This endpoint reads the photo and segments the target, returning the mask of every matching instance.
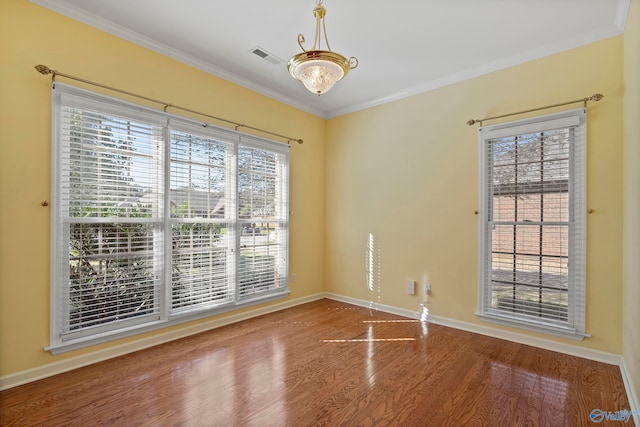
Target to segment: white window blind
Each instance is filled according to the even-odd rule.
[[[235,162],[235,146],[223,142],[226,135],[219,132],[194,132],[183,128],[179,130],[172,124],[170,135],[170,178],[169,207],[171,214],[170,226],[172,262],[171,308],[174,313],[185,312],[227,303],[234,300],[235,266],[235,202],[236,198],[234,166]]]
[[[240,239],[239,275],[240,281],[238,290],[240,299],[250,299],[258,295],[276,292],[285,287],[287,280],[287,265],[286,261],[288,249],[287,239],[288,213],[282,209],[287,206],[281,202],[288,198],[286,181],[288,176],[287,163],[283,158],[288,154],[264,149],[249,138],[242,139],[238,155],[238,183]]]
[[[52,198],[51,351],[58,352],[232,309],[288,293],[288,146],[191,121],[57,83],[53,92],[52,150]]]
[[[53,169],[59,173],[54,201],[58,212],[56,228],[61,236],[53,254],[58,258],[56,271],[61,272],[55,283],[61,310],[57,323],[61,339],[79,338],[106,329],[125,327],[159,319],[159,297],[157,286],[161,276],[162,246],[155,231],[161,222],[161,207],[158,201],[162,168],[157,139],[162,133],[162,123],[144,114],[135,113],[123,115],[109,106],[85,105],[87,100],[70,93],[59,93],[58,126],[61,141],[55,147],[59,153],[58,165]],[[142,203],[142,196],[148,197],[156,203]]]
[[[512,123],[482,128],[480,132],[481,192],[479,315],[489,320],[498,321],[580,338],[584,336],[585,286],[585,185],[586,153],[585,112],[581,109]]]

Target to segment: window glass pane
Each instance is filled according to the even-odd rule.
[[[238,154],[238,195],[240,227],[240,254],[238,267],[239,293],[240,298],[250,297],[255,294],[266,293],[286,287],[287,265],[286,260],[287,244],[286,205],[286,169],[283,155],[265,150],[240,146]]]
[[[227,148],[225,143],[205,137],[181,132],[171,131],[171,187],[170,191],[171,213],[172,218],[225,218],[225,201],[227,161]]]
[[[61,199],[62,217],[69,218],[65,222],[68,253],[68,279],[61,283],[66,299],[61,334],[76,333],[107,326],[112,328],[159,312],[156,289],[158,279],[156,245],[157,230],[150,220],[159,216],[161,198],[158,192],[161,169],[158,157],[158,140],[159,128],[153,124],[96,110],[67,106],[61,109]]]
[[[262,292],[283,288],[286,284],[286,270],[282,261],[286,258],[285,248],[286,231],[284,225],[279,223],[255,222],[255,223],[242,223],[242,231],[240,239],[241,244],[239,266],[239,295],[243,297]]]
[[[70,273],[69,288],[69,309],[67,325],[64,332],[70,332],[85,328],[108,324],[158,312],[155,290],[156,280],[153,251],[154,241],[152,225],[136,223],[106,223],[102,224],[70,224],[69,250],[70,256],[69,269]]]
[[[74,217],[149,217],[159,210],[157,190],[160,175],[156,140],[157,128],[153,125],[111,115],[69,107],[63,110],[64,130],[68,143],[66,147],[63,168],[63,182],[67,191],[68,215]]]
[[[279,154],[263,150],[241,147],[238,154],[238,181],[239,219],[259,218],[270,219],[277,219],[283,216],[281,207],[282,195],[279,187],[283,182],[283,177],[278,175]]]
[[[488,198],[488,208],[490,224],[489,237],[491,242],[490,273],[488,283],[488,304],[486,308],[518,318],[531,317],[557,322],[568,322],[569,286],[569,238],[570,200],[569,187],[572,132],[569,128],[504,137],[488,141],[488,168],[491,193]]]
[[[171,305],[172,311],[189,310],[225,303],[231,300],[233,296],[228,267],[229,248],[228,229],[225,224],[177,223],[172,226],[172,286]]]
[[[211,222],[216,219],[224,219],[228,203],[227,173],[229,167],[227,143],[206,136],[171,130],[170,189],[171,218],[190,219],[189,222],[176,221],[171,225],[172,253],[171,308],[173,313],[201,310],[233,301],[234,295],[231,261],[235,239],[229,237],[233,229],[229,223]]]
[[[208,128],[175,118],[169,119],[164,113],[135,107],[110,98],[57,84],[54,90],[54,118],[58,119],[52,141],[52,153],[57,162],[52,178],[59,187],[53,197],[55,225],[52,229],[52,324],[51,349],[75,348],[104,340],[108,337],[133,334],[137,327],[155,328],[162,324],[175,324],[190,318],[189,313],[216,313],[233,304],[247,304],[287,292],[288,242],[288,147],[254,137],[245,137],[242,148],[238,148],[239,135],[229,130]]]

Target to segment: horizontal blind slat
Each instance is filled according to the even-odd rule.
[[[288,223],[288,160],[289,146],[212,127],[201,128],[188,120],[166,119],[166,115],[61,85],[56,102],[57,114],[56,181],[62,187],[55,204],[61,228],[56,232],[66,254],[60,257],[69,265],[57,266],[65,283],[56,290],[56,297],[63,305],[60,333],[63,341],[100,334],[241,301],[246,296],[261,298],[273,291],[282,293],[287,287]]]
[[[484,132],[488,145],[486,162],[489,167],[487,178],[490,190],[487,195],[490,238],[492,242],[487,300],[488,307],[505,315],[534,317],[556,322],[568,322],[568,286],[569,282],[568,257],[569,204],[571,147],[573,143],[572,130],[579,122],[578,118],[569,117],[556,120],[513,127],[507,126]]]

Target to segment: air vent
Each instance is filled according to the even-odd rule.
[[[284,61],[273,54],[262,48],[258,46],[257,46],[252,49],[251,50],[252,53],[274,65],[279,65],[284,62]]]

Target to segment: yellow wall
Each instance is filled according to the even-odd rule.
[[[49,344],[49,208],[40,207],[40,202],[50,198],[50,77],[41,75],[32,68],[37,64],[45,64],[60,71],[258,127],[304,139],[304,145],[294,144],[291,151],[291,229],[290,272],[296,274],[296,282],[291,284],[291,299],[316,294],[324,289],[324,144],[325,121],[98,30],[92,28],[24,0],[1,0],[0,8],[0,377],[57,362],[63,359],[134,340],[122,340],[54,357],[42,349]]]
[[[623,37],[619,36],[366,110],[331,119],[327,125],[326,166],[326,269],[327,291],[356,298],[416,311],[424,297],[407,295],[406,281],[430,282],[433,291],[426,303],[430,314],[458,321],[482,324],[474,314],[477,309],[477,251],[478,165],[477,128],[465,125],[467,119],[491,116],[584,97],[599,91],[605,95],[604,100],[588,108],[588,206],[596,211],[588,217],[587,330],[593,336],[578,344],[593,349],[622,354],[622,173]],[[367,288],[365,255],[370,232],[375,242],[373,291]]]
[[[640,0],[631,0],[630,8],[624,35],[624,51],[625,55],[624,68],[625,89],[624,110],[624,252],[624,304],[623,353],[628,374],[636,388],[636,396],[640,397],[640,219],[640,55]]]
[[[636,385],[640,384],[638,362],[640,340],[638,333],[640,228],[636,220],[640,202],[638,196],[639,82],[630,77],[640,75],[638,36],[638,0],[632,0],[632,13],[627,34],[370,109],[325,121],[25,1],[5,0],[0,1],[0,259],[0,377],[152,336],[152,333],[54,357],[43,349],[49,342],[49,209],[40,206],[40,201],[49,199],[50,171],[50,81],[32,68],[41,63],[61,71],[306,140],[304,145],[291,147],[291,238],[290,271],[297,276],[290,299],[325,291],[416,311],[424,297],[406,295],[406,281],[431,282],[433,292],[426,303],[431,314],[482,325],[474,315],[477,307],[477,198],[478,190],[477,127],[467,127],[466,120],[604,93],[606,98],[588,109],[588,206],[596,211],[588,219],[588,330],[593,336],[578,345],[621,355],[624,335],[625,356]],[[625,296],[631,299],[622,318],[623,176],[623,102],[627,109],[625,175],[626,242]],[[365,255],[370,232],[375,244],[373,290],[367,288]],[[623,68],[627,79],[627,96],[623,99]],[[628,59],[623,66],[623,49]]]

